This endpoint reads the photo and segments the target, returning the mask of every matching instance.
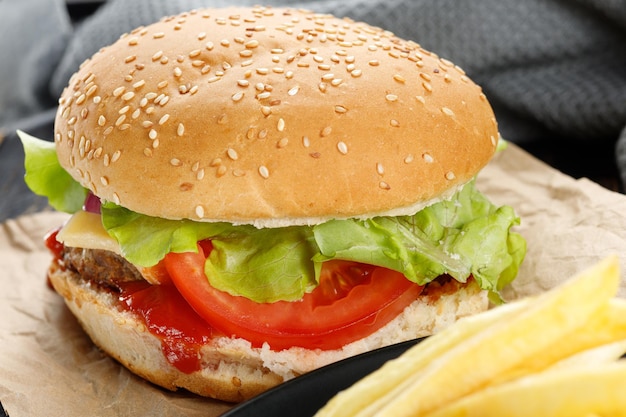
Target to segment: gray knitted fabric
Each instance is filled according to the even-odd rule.
[[[349,17],[391,30],[399,36],[413,40],[460,65],[484,90],[494,106],[503,137],[515,142],[548,141],[558,138],[582,142],[615,144],[616,156],[623,180],[626,184],[626,2],[621,0],[287,0],[274,0],[269,3],[275,6],[290,5]],[[9,42],[1,32],[16,31],[10,37],[37,46],[38,50],[29,49],[31,57],[24,63],[20,91],[10,90],[0,79],[0,125],[24,112],[40,110],[59,94],[79,64],[102,46],[113,42],[123,33],[158,20],[162,17],[197,8],[258,4],[258,0],[110,0],[77,28],[69,27],[67,17],[58,12],[63,9],[62,0],[2,0],[0,4],[0,54],[26,47]],[[41,8],[28,25],[17,23],[4,13],[8,7],[34,8],[38,2]],[[0,77],[16,67],[16,63],[8,65],[0,55]],[[53,52],[42,51],[41,39],[54,48]],[[31,73],[33,62],[37,63],[38,73]],[[35,19],[48,18],[39,24]],[[29,84],[29,76],[37,81]],[[43,104],[33,103],[38,98]]]

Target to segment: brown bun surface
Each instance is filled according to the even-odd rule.
[[[424,205],[470,180],[493,156],[498,138],[496,122],[491,108],[480,88],[465,76],[460,68],[413,43],[366,24],[295,10],[263,8],[203,9],[166,19],[123,36],[116,43],[99,51],[73,76],[60,101],[55,130],[59,161],[73,177],[101,198],[151,216],[274,226],[315,223],[330,218],[366,217],[378,214],[412,214]]]
[[[336,361],[391,344],[436,333],[462,317],[475,314],[486,309],[488,305],[486,292],[481,290],[473,280],[464,285],[452,280],[438,289],[435,282],[428,286],[430,293],[426,291],[401,314],[385,326],[366,338],[351,343],[339,350],[324,351],[293,348],[282,351],[271,351],[269,347],[253,348],[243,339],[220,337],[214,339],[201,349],[203,368],[190,374],[183,373],[169,363],[162,353],[160,340],[149,332],[141,321],[131,313],[118,308],[112,293],[100,290],[74,272],[60,268],[55,261],[49,269],[50,281],[86,332],[96,345],[135,374],[155,384],[170,390],[185,389],[200,395],[232,402],[242,401],[296,376]]]

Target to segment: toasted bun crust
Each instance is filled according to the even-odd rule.
[[[188,375],[169,364],[162,353],[159,339],[148,332],[143,324],[131,313],[117,309],[111,293],[100,291],[69,270],[62,270],[55,261],[49,268],[49,277],[54,288],[64,299],[67,305],[95,344],[135,374],[169,390],[186,389],[197,394],[231,402],[239,402],[258,394],[288,379],[344,358],[402,341],[433,334],[454,323],[458,318],[474,314],[486,309],[488,304],[485,292],[480,290],[473,280],[463,287],[455,281],[449,284],[456,286],[433,296],[422,296],[411,305],[397,318],[370,336],[350,344],[339,350],[324,351],[293,348],[279,352],[271,351],[266,345],[262,348],[252,348],[249,342],[242,339],[218,337],[201,349],[203,369]]]
[[[394,213],[412,214],[417,208],[468,181],[490,160],[499,137],[494,114],[482,91],[456,65],[386,31],[346,19],[296,10],[263,8],[204,9],[169,18],[123,36],[116,43],[99,51],[81,66],[60,98],[55,130],[59,160],[75,179],[105,200],[114,201],[134,211],[160,217],[277,226],[314,223],[327,219]]]

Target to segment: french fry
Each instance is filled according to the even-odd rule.
[[[399,358],[388,363],[344,392],[338,394],[316,416],[422,416],[497,384],[505,383],[545,369],[567,357],[597,346],[626,338],[626,303],[614,299],[619,281],[619,265],[616,257],[612,256],[584,271],[564,284],[535,298],[515,302],[459,322],[411,349]],[[573,366],[580,373],[582,368]],[[583,327],[594,331],[582,331]]]
[[[510,417],[588,417],[593,415],[618,417],[626,415],[626,359],[594,367],[576,367],[572,369],[560,369],[534,375],[485,389],[463,398],[428,415],[428,417],[497,417],[505,416]]]
[[[429,363],[451,348],[477,333],[501,320],[508,320],[523,311],[532,300],[528,299],[498,307],[478,315],[463,318],[443,334],[431,336],[407,351],[399,357],[386,363],[378,370],[357,381],[352,387],[339,393],[328,402],[324,408],[318,411],[315,417],[353,417],[380,399],[386,403],[388,398],[396,396],[403,388],[403,383],[410,382],[412,377]]]

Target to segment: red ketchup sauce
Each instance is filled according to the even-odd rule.
[[[121,307],[133,313],[142,319],[148,330],[161,341],[162,351],[168,362],[184,373],[190,373],[201,369],[200,352],[201,347],[209,342],[217,332],[195,313],[195,312],[173,285],[152,285],[145,281],[136,281],[118,285],[120,289],[119,299]]]
[[[201,369],[200,348],[220,333],[199,317],[172,284],[152,285],[145,281],[135,281],[126,283],[118,283],[115,289],[103,289],[117,295],[118,308],[131,312],[143,322],[150,333],[160,340],[163,353],[168,362],[184,373],[191,373]],[[47,233],[44,242],[58,264],[63,267],[62,260],[63,244],[55,239],[60,228]]]

